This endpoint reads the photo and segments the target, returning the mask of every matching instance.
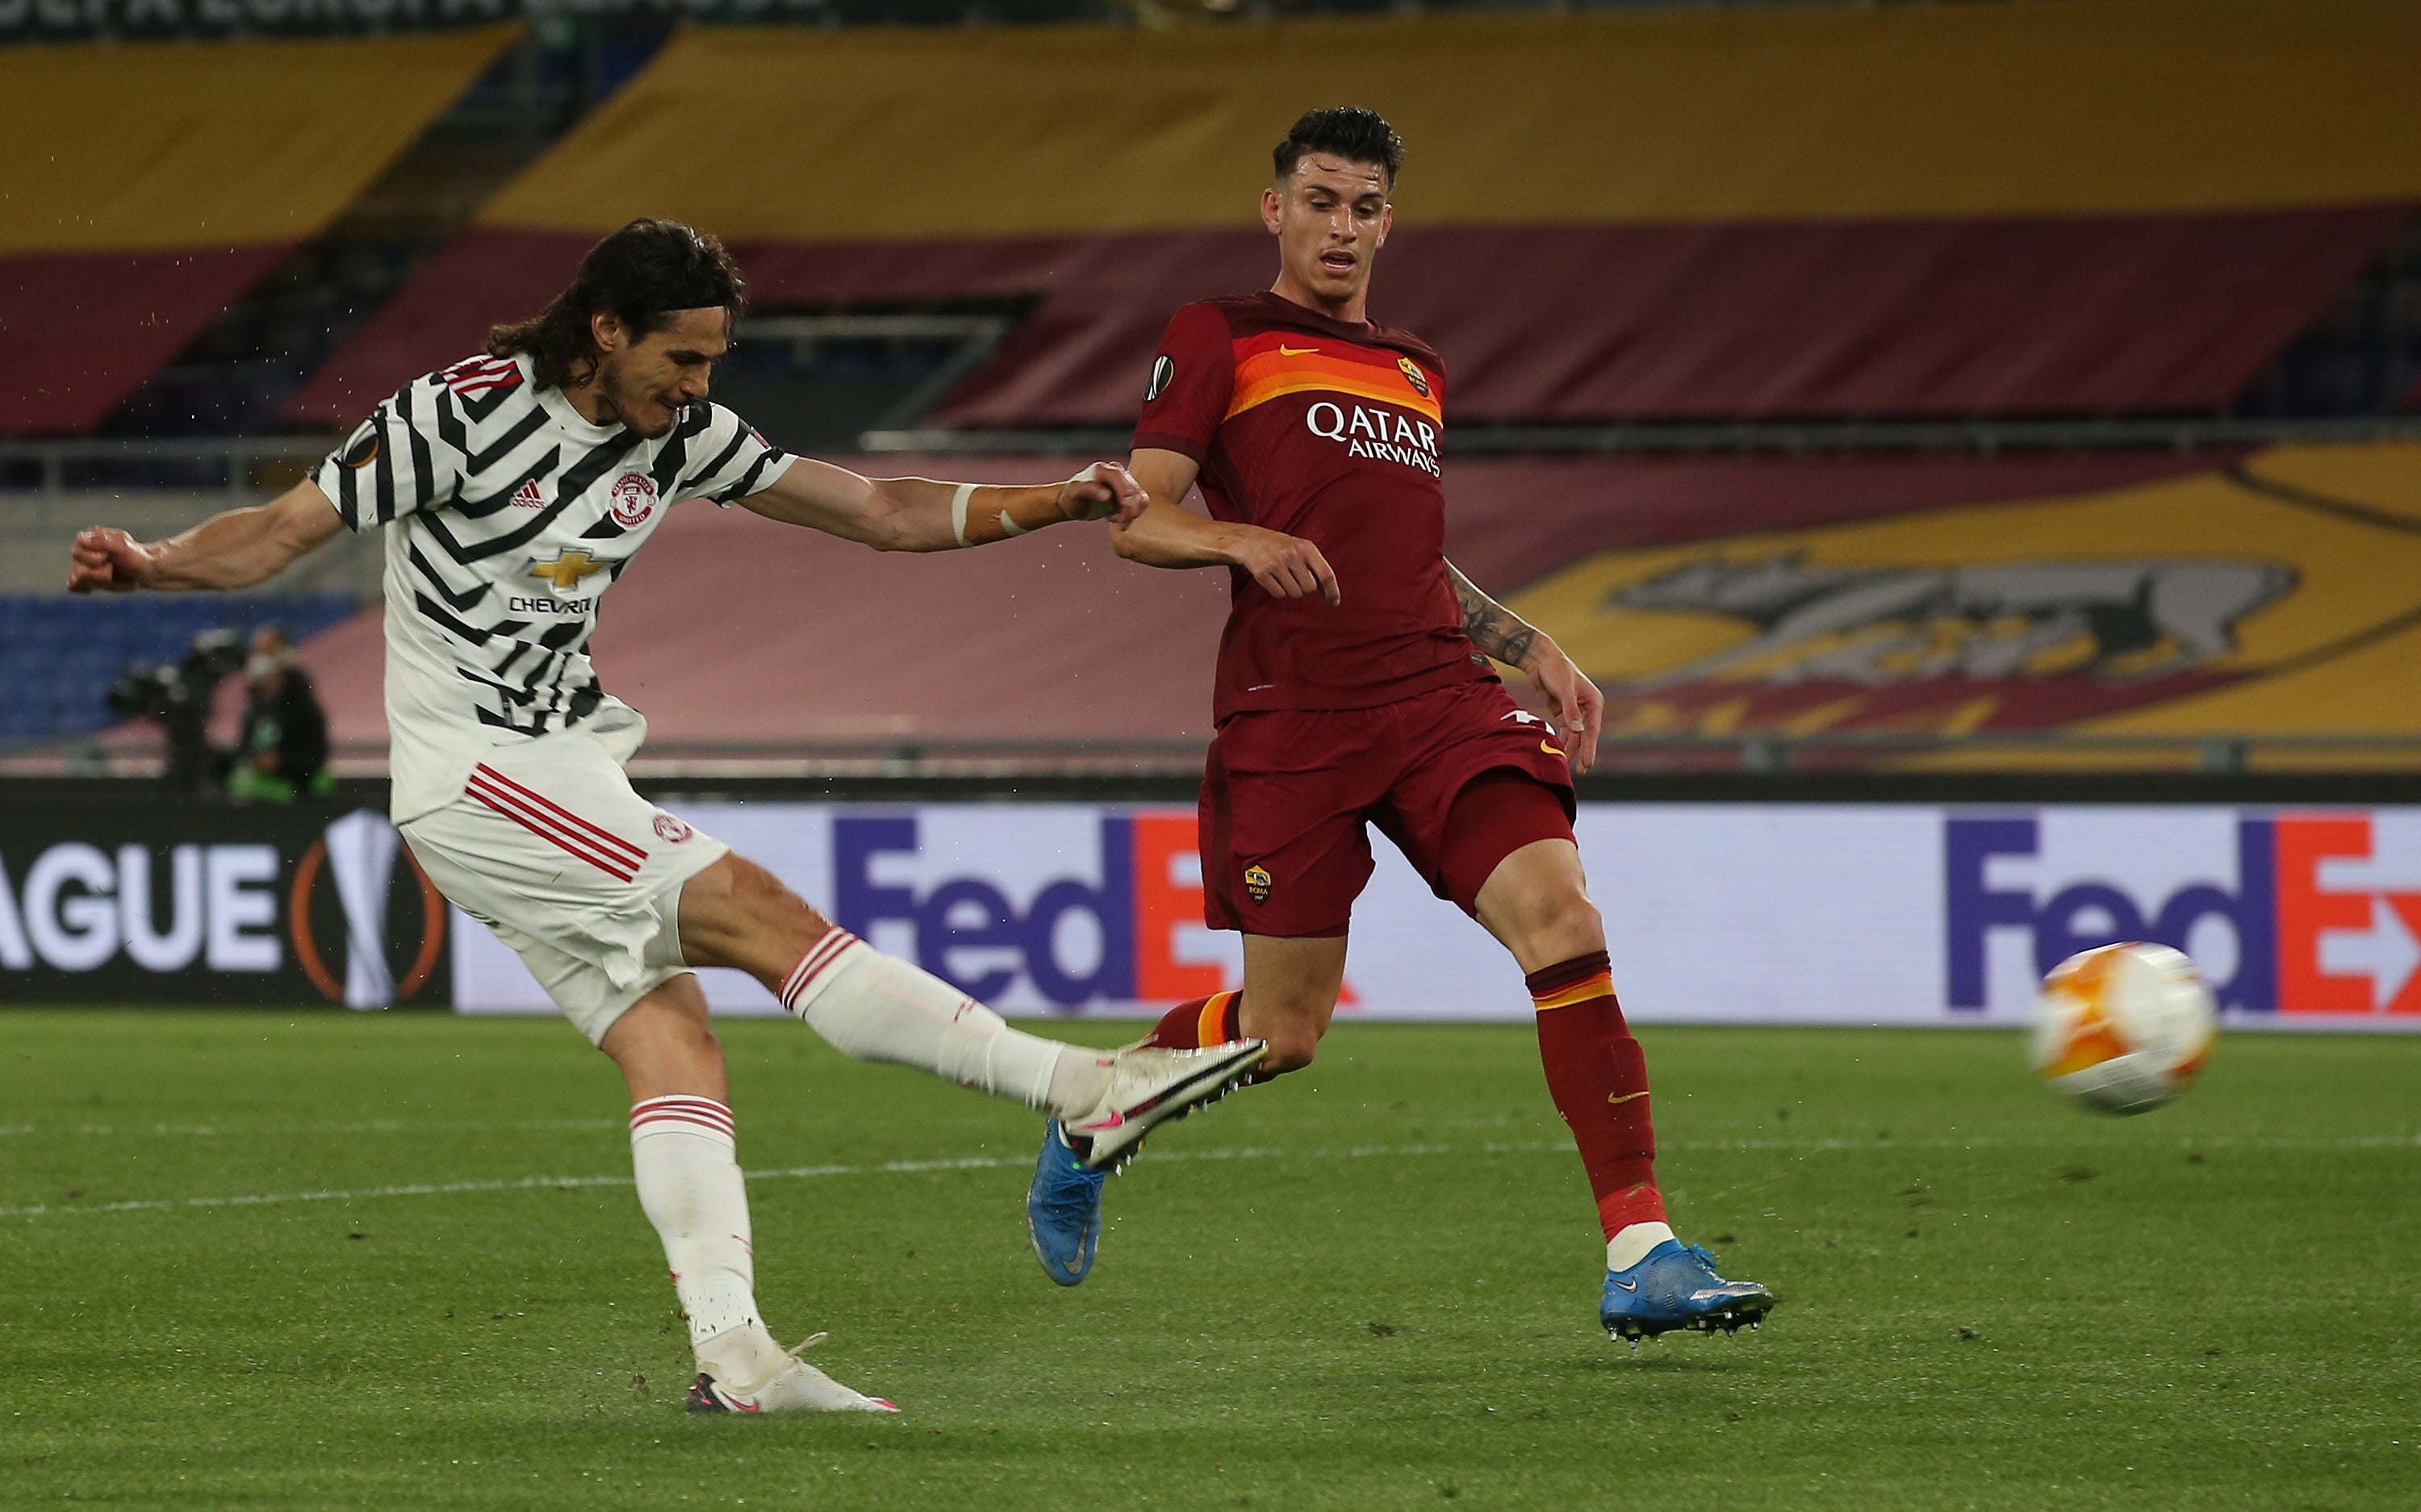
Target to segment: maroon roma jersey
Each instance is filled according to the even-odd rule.
[[[1375,324],[1340,323],[1270,292],[1188,304],[1173,317],[1157,352],[1133,447],[1178,452],[1200,463],[1199,485],[1213,515],[1312,540],[1335,570],[1343,604],[1332,610],[1323,598],[1276,599],[1241,569],[1231,570],[1231,613],[1222,636],[1213,718],[1254,709],[1368,709],[1448,684],[1493,677],[1466,636],[1443,554],[1445,517],[1440,459],[1445,377],[1437,354],[1413,335]]]

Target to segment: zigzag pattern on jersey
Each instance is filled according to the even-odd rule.
[[[608,542],[631,534],[597,486],[632,462],[644,467],[657,500],[679,501],[722,475],[754,438],[761,452],[741,475],[711,495],[720,502],[744,496],[784,454],[711,403],[691,406],[647,457],[648,440],[625,429],[565,459],[567,433],[528,379],[522,359],[482,357],[458,364],[409,384],[383,405],[335,458],[333,501],[352,529],[399,525],[398,576],[417,619],[449,641],[454,673],[476,689],[472,711],[482,724],[535,736],[579,722],[604,698],[585,653],[601,595],[561,597],[568,583],[599,571],[609,587],[630,558],[581,555],[579,570],[553,593],[520,581],[538,572],[513,569],[518,553],[542,553],[541,538],[561,542],[568,523],[580,542]],[[554,612],[533,619],[512,606],[532,597],[552,599]],[[574,508],[597,513],[586,527],[563,518]]]

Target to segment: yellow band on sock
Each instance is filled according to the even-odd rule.
[[[1233,990],[1214,994],[1207,999],[1200,1013],[1197,1029],[1197,1045],[1207,1047],[1226,1042],[1225,1019],[1228,1005],[1239,994]]]
[[[1610,970],[1554,992],[1534,997],[1535,1007],[1541,1012],[1569,1006],[1599,998],[1614,996]]]

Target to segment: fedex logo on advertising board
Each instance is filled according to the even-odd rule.
[[[998,855],[973,831],[926,856],[922,815],[839,816],[832,823],[834,918],[841,927],[884,948],[895,949],[980,1002],[997,1003],[1026,986],[1051,1008],[1073,1009],[1090,1002],[1177,1001],[1221,991],[1230,985],[1230,968],[1220,960],[1188,959],[1183,935],[1203,929],[1195,819],[1192,812],[1109,814],[1089,815],[1070,834],[1091,831],[1092,855],[1064,858],[1078,874],[1051,877],[1022,890],[1009,884],[1007,873],[1034,858],[1036,831],[1026,828]],[[939,878],[919,864],[942,856],[957,870]]]
[[[2224,1010],[2295,1014],[2421,1014],[2421,827],[2411,815],[2331,811],[2232,816],[2224,842],[2209,818],[2158,816],[2125,829],[2070,820],[2074,834],[2098,836],[2093,844],[2049,846],[2042,815],[1945,818],[1944,844],[1947,1004],[1956,1010],[1988,1006],[1991,942],[2011,934],[2026,939],[2037,977],[2077,951],[2126,939],[2159,942],[2187,952],[2204,968]]]

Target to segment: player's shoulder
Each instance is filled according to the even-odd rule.
[[[425,375],[407,387],[446,392],[461,400],[491,399],[503,394],[531,392],[533,368],[528,355],[495,355],[479,352]]]
[[[1446,369],[1443,358],[1433,348],[1412,332],[1370,321],[1361,339],[1365,345],[1394,351],[1411,357],[1433,372],[1442,373]]]
[[[696,401],[690,406],[683,415],[684,422],[699,432],[721,434],[742,433],[761,435],[752,424],[728,406],[709,397]]]
[[[495,356],[480,353],[418,376],[401,385],[380,407],[383,413],[427,433],[449,433],[462,427],[481,428],[501,418],[511,420],[524,419],[526,410],[537,402],[530,360],[525,356]]]
[[[748,444],[764,451],[781,453],[781,449],[752,423],[731,408],[712,398],[702,398],[688,406],[671,434],[694,454],[696,461],[710,465],[726,462]]]
[[[1188,341],[1223,341],[1230,338],[1237,331],[1232,318],[1239,306],[1249,304],[1249,299],[1224,297],[1196,301],[1181,306],[1173,314],[1168,323],[1165,345]]]

